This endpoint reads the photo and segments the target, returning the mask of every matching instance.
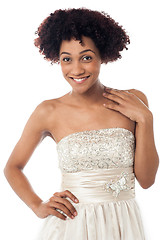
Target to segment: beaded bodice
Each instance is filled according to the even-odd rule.
[[[88,130],[80,132],[76,132],[69,135],[61,139],[57,145],[57,150],[59,163],[59,167],[62,172],[70,173],[83,171],[91,169],[93,170],[100,169],[127,168],[133,166],[135,149],[135,138],[132,132],[126,129],[122,128],[105,128],[107,129],[92,130]]]

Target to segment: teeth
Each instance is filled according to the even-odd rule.
[[[86,79],[87,77],[79,79],[72,78],[76,81],[79,82]]]
[[[79,82],[85,79],[86,78],[81,78],[83,79],[74,79],[74,80]]]

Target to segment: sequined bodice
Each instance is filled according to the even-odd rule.
[[[90,130],[73,133],[61,139],[57,145],[57,150],[59,163],[59,167],[62,172],[70,173],[83,171],[91,169],[93,170],[100,169],[127,168],[133,166],[134,158],[135,142],[135,138],[132,132],[126,129],[122,128],[106,128],[108,129]]]

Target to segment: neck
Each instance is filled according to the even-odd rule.
[[[82,92],[75,91],[73,88],[71,92],[69,92],[69,97],[71,97],[71,98],[74,103],[74,105],[76,105],[80,107],[87,107],[96,106],[102,102],[103,98],[102,94],[104,91],[104,85],[98,80],[97,82],[86,91],[81,93]]]

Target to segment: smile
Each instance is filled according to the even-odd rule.
[[[88,79],[90,76],[86,76],[88,77],[79,78],[75,78],[71,77],[72,80],[78,83],[81,83]]]

